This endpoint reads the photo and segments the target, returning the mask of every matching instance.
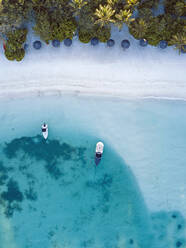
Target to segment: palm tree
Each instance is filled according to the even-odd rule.
[[[127,0],[126,3],[126,7],[128,8],[132,8],[132,9],[136,7],[139,3],[139,0]]]
[[[69,4],[72,8],[74,13],[73,15],[75,16],[79,16],[82,8],[88,3],[84,0],[71,0],[73,1]]]
[[[134,21],[135,22],[130,23],[129,28],[130,33],[137,39],[145,38],[145,34],[146,34],[148,28],[147,24],[143,19],[139,18]]]
[[[0,0],[0,13],[3,8],[2,0]]]
[[[109,4],[102,6],[100,3],[99,8],[100,9],[96,9],[95,15],[98,19],[95,22],[95,24],[100,24],[101,26],[105,26],[112,22],[114,23],[116,21],[113,19],[112,18],[115,12],[115,9],[114,11],[110,5],[107,5]]]
[[[130,5],[135,5],[139,3],[139,0],[127,0],[127,3]]]
[[[174,45],[175,46],[175,50],[176,48],[179,52],[180,55],[182,49],[184,49],[184,45],[186,45],[186,36],[183,32],[183,34],[179,33],[175,35],[173,35],[173,36],[169,43],[170,45]]]
[[[15,11],[13,12],[14,11],[9,11],[5,13],[3,13],[3,10],[0,14],[0,31],[1,33],[5,33],[15,28],[19,28],[21,25],[23,21],[23,19],[22,15],[21,15]]]
[[[150,21],[148,20],[152,19],[153,15],[152,14],[152,10],[148,8],[144,8],[146,7],[138,9],[139,17],[145,19],[143,20]]]
[[[157,29],[159,32],[160,33],[164,32],[165,31],[167,26],[167,22],[165,18],[160,19],[158,20],[157,18]]]
[[[183,16],[184,14],[184,12],[186,8],[186,5],[183,0],[183,2],[178,2],[180,1],[176,2],[175,7],[175,11],[178,16]]]
[[[119,2],[119,0],[107,0],[108,5],[113,6]]]
[[[132,16],[131,10],[120,10],[120,12],[114,16],[116,17],[115,25],[118,26],[119,30],[121,30],[123,26],[124,23],[128,24],[133,21],[134,21],[134,19],[130,17]]]

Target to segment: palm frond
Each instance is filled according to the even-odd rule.
[[[112,18],[115,12],[115,10],[109,5],[108,4],[103,6],[100,3],[99,8],[100,9],[96,9],[95,14],[96,18],[97,16],[97,21],[96,19],[95,24],[101,24],[99,25],[104,26],[112,22],[115,22],[114,18],[113,20]]]

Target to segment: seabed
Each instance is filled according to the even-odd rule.
[[[154,212],[149,209],[134,172],[133,164],[127,164],[109,141],[105,138],[91,134],[84,129],[77,131],[76,129],[68,130],[64,136],[56,133],[49,123],[49,138],[46,142],[40,134],[20,136],[16,133],[13,138],[2,139],[0,146],[0,197],[1,201],[0,224],[0,241],[3,248],[33,248],[38,247],[61,248],[124,248],[174,248],[186,246],[185,233],[185,219],[180,210],[160,209]],[[140,121],[145,120],[148,126],[147,109],[143,109],[144,105],[136,107],[131,103],[125,102],[124,115],[133,112],[139,111]],[[94,158],[95,144],[101,137],[105,145],[103,157],[98,167],[95,167]],[[159,103],[167,113],[167,108],[171,108],[169,104]],[[21,104],[19,116],[23,115],[25,104]],[[2,114],[1,119],[6,119],[11,117]],[[78,99],[81,112],[83,103]],[[62,109],[57,99],[58,108]],[[132,123],[130,115],[127,120]],[[70,113],[68,108],[64,114]],[[111,102],[114,105],[121,104]],[[156,125],[160,128],[160,122]],[[114,113],[113,109],[108,110]],[[63,99],[61,104],[65,104]],[[11,111],[16,113],[15,109]],[[31,123],[30,127],[35,125]],[[21,128],[19,126],[19,135]]]

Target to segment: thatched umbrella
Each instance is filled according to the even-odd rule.
[[[140,39],[140,46],[145,47],[148,45],[148,41],[145,39]]]
[[[183,45],[181,49],[182,54],[183,53],[186,53],[186,45]]]
[[[28,50],[29,45],[26,43],[24,45],[24,49],[25,51]]]
[[[39,50],[40,49],[42,45],[41,41],[36,41],[33,43],[33,47],[37,50]]]
[[[72,44],[72,40],[69,38],[68,38],[64,40],[64,44],[65,46],[70,47]]]
[[[162,49],[165,49],[168,45],[167,41],[163,40],[162,39],[159,43],[159,47]]]
[[[130,47],[130,42],[127,40],[122,40],[121,45],[122,48],[127,49]]]
[[[57,47],[56,48],[60,46],[60,41],[58,40],[52,40],[52,43],[53,47]]]
[[[107,46],[109,47],[113,47],[115,45],[115,41],[113,39],[109,39],[107,42]]]
[[[96,46],[99,42],[98,38],[95,37],[91,39],[91,45]]]

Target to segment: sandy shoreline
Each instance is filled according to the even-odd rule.
[[[151,82],[147,83],[139,82],[135,83],[129,82],[101,82],[101,86],[96,84],[98,82],[88,81],[72,81],[66,79],[65,83],[57,80],[53,83],[50,81],[45,80],[44,82],[36,81],[31,81],[27,83],[27,85],[23,82],[6,83],[0,85],[0,98],[22,98],[26,97],[55,96],[71,95],[80,96],[89,96],[110,97],[115,98],[115,97],[127,99],[143,99],[150,98],[177,100],[186,100],[186,84],[183,82]]]
[[[41,50],[37,51],[32,48],[32,42],[37,39],[33,34],[28,37],[29,48],[23,61],[19,63],[8,61],[3,54],[3,49],[1,43],[0,52],[1,57],[0,64],[0,98],[47,95],[59,95],[68,94],[118,97],[125,98],[149,98],[176,99],[186,99],[186,72],[185,74],[186,62],[185,55],[179,55],[171,46],[164,50],[157,47],[150,46],[143,48],[139,46],[139,41],[133,39],[125,29],[120,32],[113,29],[112,36],[117,42],[114,48],[109,48],[101,42],[97,47],[93,47],[89,44],[81,44],[76,37],[73,41],[72,47],[68,48],[61,44],[60,48],[53,48],[51,44],[47,46],[44,43]],[[119,43],[125,38],[129,39],[131,44],[130,48],[124,52]]]

